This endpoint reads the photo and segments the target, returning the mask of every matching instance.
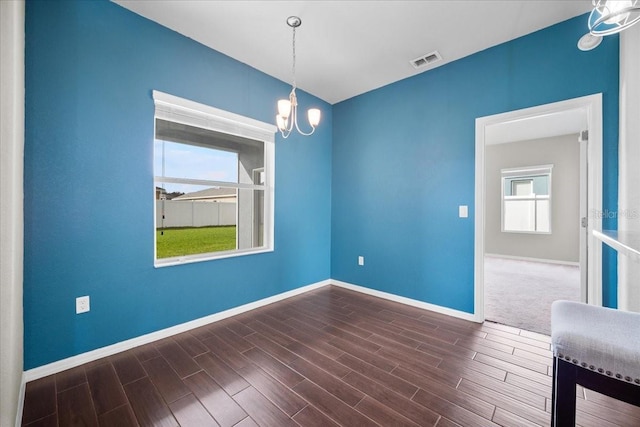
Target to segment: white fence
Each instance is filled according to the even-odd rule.
[[[184,201],[174,201],[168,200],[164,201],[156,200],[156,227],[197,227],[227,225],[236,225],[236,203]],[[162,218],[163,208],[164,209],[164,224]]]

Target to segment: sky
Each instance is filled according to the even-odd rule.
[[[154,176],[161,176],[197,179],[201,180],[222,181],[238,183],[238,157],[237,153],[196,146],[168,141],[154,140]],[[201,190],[209,187],[197,185],[165,183],[161,185],[169,193],[176,191],[187,193]],[[164,146],[164,172],[163,169],[163,144]]]

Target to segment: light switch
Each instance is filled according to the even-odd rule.
[[[467,218],[468,216],[468,206],[464,205],[460,205],[459,208],[459,217],[462,218]]]

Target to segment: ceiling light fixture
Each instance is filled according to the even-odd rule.
[[[582,51],[589,51],[594,49],[599,46],[602,41],[603,37],[601,36],[595,36],[588,32],[582,36],[579,40],[577,44],[578,48]]]
[[[294,127],[301,134],[307,136],[312,135],[320,121],[321,115],[321,111],[315,108],[309,109],[307,113],[311,131],[306,133],[299,129],[297,120],[298,112],[298,106],[296,94],[296,76],[295,72],[296,60],[295,40],[296,28],[300,26],[302,22],[300,18],[296,16],[290,16],[286,22],[293,30],[293,41],[292,45],[293,59],[292,72],[293,78],[292,85],[292,89],[289,95],[289,99],[282,99],[277,102],[278,112],[276,119],[278,128],[285,139],[290,135]]]
[[[640,21],[640,0],[593,0],[594,8],[589,16],[588,23],[590,33],[595,36],[604,36],[617,33]]]

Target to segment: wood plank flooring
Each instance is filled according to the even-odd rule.
[[[26,389],[23,426],[238,426],[439,426],[547,426],[550,420],[551,376],[550,337],[493,323],[477,324],[330,286],[259,309],[28,383]],[[640,426],[640,409],[581,388],[578,392],[577,424],[584,426]]]

